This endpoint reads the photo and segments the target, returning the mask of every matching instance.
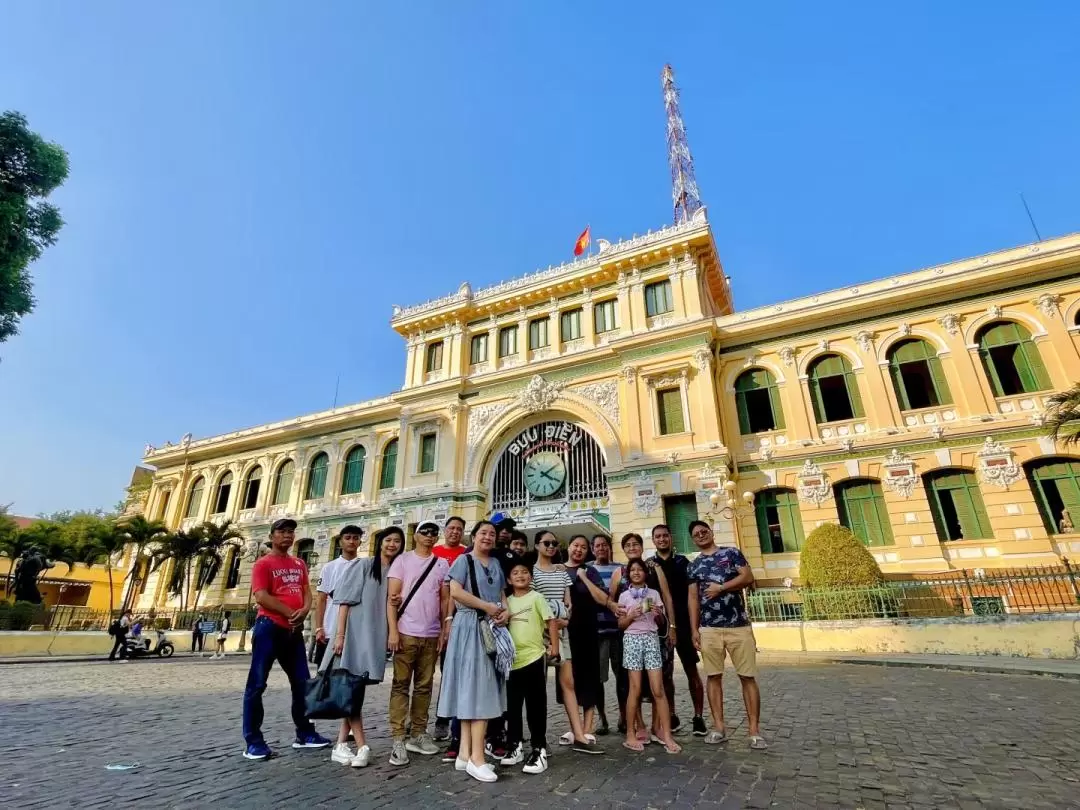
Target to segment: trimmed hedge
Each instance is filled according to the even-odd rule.
[[[825,588],[849,586],[875,586],[883,582],[883,576],[877,563],[871,554],[852,532],[845,527],[835,524],[826,523],[813,530],[808,536],[801,553],[800,572],[803,588]]]

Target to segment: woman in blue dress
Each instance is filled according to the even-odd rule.
[[[438,708],[438,716],[459,718],[461,726],[460,746],[454,768],[482,782],[494,782],[498,777],[485,759],[485,737],[488,720],[502,716],[506,709],[505,680],[497,674],[493,661],[485,651],[480,633],[480,622],[487,616],[504,627],[509,617],[505,594],[505,579],[499,562],[492,557],[496,536],[495,526],[489,521],[481,520],[474,529],[474,546],[468,554],[461,555],[451,566],[447,579],[456,608],[448,643]]]

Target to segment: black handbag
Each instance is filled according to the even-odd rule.
[[[363,703],[365,688],[365,679],[341,668],[335,668],[341,657],[335,654],[324,671],[307,681],[305,688],[305,716],[310,719],[339,719],[355,716]]]

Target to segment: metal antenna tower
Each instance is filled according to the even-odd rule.
[[[672,182],[672,190],[674,210],[674,220],[676,224],[688,221],[702,205],[696,180],[693,162],[679,106],[679,94],[674,81],[674,73],[670,64],[664,67],[662,73],[662,83],[667,123],[667,141]]]

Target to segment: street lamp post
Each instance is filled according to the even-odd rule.
[[[731,520],[737,546],[741,551],[741,540],[737,516],[739,510],[743,508],[752,508],[755,500],[754,494],[749,491],[742,492],[741,503],[736,499],[735,492],[737,488],[736,482],[731,477],[723,482],[724,496],[715,491],[708,497],[714,509],[720,506],[721,500],[725,504],[723,508],[719,510],[719,514],[727,520]]]

